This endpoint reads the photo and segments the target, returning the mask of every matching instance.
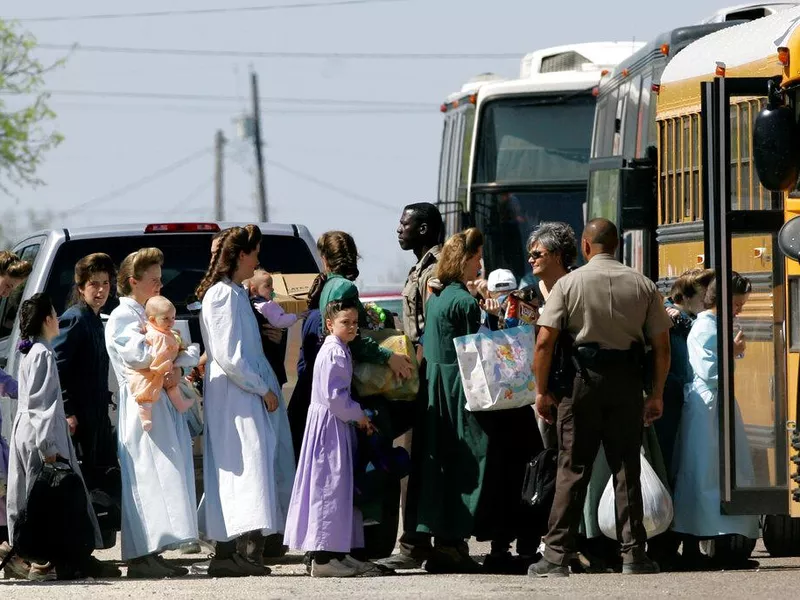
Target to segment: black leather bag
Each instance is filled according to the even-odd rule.
[[[535,509],[537,513],[547,519],[554,499],[558,452],[555,448],[549,448],[542,451],[529,462],[526,469],[522,492],[522,503]]]
[[[27,501],[27,506],[19,515],[14,528],[14,537],[12,541],[14,553],[28,560],[42,563],[66,561],[91,554],[95,546],[94,527],[89,514],[89,507],[83,480],[66,461],[58,460],[54,463],[44,464],[33,485]]]

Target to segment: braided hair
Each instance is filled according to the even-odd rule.
[[[260,228],[256,225],[249,224],[244,227],[233,227],[221,232],[215,245],[215,250],[212,254],[207,272],[196,289],[196,297],[201,301],[208,290],[215,284],[225,278],[232,278],[238,267],[239,256],[240,252],[251,253],[259,246],[262,236]]]
[[[354,240],[350,234],[340,231],[330,231],[321,235],[317,242],[317,248],[320,255],[325,261],[328,271],[342,276],[351,281],[355,281],[359,275],[357,264],[359,257]],[[319,301],[325,284],[327,280],[327,274],[320,274],[313,283],[309,292],[309,308],[319,308]]]
[[[47,318],[53,316],[54,308],[50,297],[45,293],[37,293],[22,303],[19,310],[20,328],[20,340],[18,348],[22,354],[28,354],[36,338],[41,336],[44,325]]]

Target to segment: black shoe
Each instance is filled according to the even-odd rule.
[[[176,577],[180,577],[188,575],[189,571],[187,568],[181,566],[173,565],[167,562],[163,557],[159,555],[155,555],[154,557],[157,562],[162,566],[168,569],[172,572],[172,576]]]
[[[271,574],[271,570],[266,567],[259,566],[249,561],[237,553],[235,553],[225,559],[221,559],[217,557],[212,558],[207,571],[209,577],[234,577],[263,576]]]
[[[85,576],[97,579],[116,578],[120,578],[122,574],[121,570],[115,565],[109,562],[104,562],[99,560],[95,557],[90,555],[81,565],[80,570]]]
[[[483,572],[491,574],[518,575],[525,575],[531,565],[537,562],[541,557],[540,555],[530,556],[513,556],[510,551],[503,553],[491,553],[485,557],[483,564]]]
[[[379,560],[373,561],[378,565],[393,570],[405,570],[422,569],[424,561],[405,554],[399,553]]]
[[[528,577],[555,577],[559,578],[564,577],[568,577],[570,573],[568,567],[549,562],[546,558],[541,558],[538,562],[530,566],[528,570]]]
[[[629,563],[623,563],[622,568],[622,574],[656,574],[660,572],[658,563],[646,557],[643,557],[635,562]]]
[[[433,574],[464,574],[477,573],[481,571],[481,565],[475,561],[468,555],[468,551],[461,546],[446,546],[442,545],[434,548],[433,555],[426,562],[424,567],[427,572]]]
[[[127,578],[134,579],[162,579],[174,576],[172,570],[164,566],[152,556],[146,556],[132,560],[128,563]]]

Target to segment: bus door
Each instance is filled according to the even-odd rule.
[[[784,221],[782,195],[751,187],[750,183],[756,175],[751,163],[742,159],[742,144],[752,139],[752,118],[742,118],[743,98],[764,97],[767,89],[767,78],[718,78],[702,84],[703,188],[703,221],[705,237],[705,264],[717,272],[718,350],[718,387],[721,509],[724,514],[786,515],[789,511],[785,317],[785,284],[784,261],[777,244],[777,235]],[[750,279],[754,288],[740,315],[735,319],[731,279],[734,270]],[[733,338],[740,329],[745,336],[748,345],[743,356],[734,356]],[[761,190],[758,203],[742,195],[745,176],[748,190]]]

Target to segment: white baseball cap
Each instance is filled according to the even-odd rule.
[[[517,281],[513,273],[507,269],[496,269],[489,274],[487,284],[488,282],[488,290],[491,292],[512,291],[517,289],[518,287]]]

